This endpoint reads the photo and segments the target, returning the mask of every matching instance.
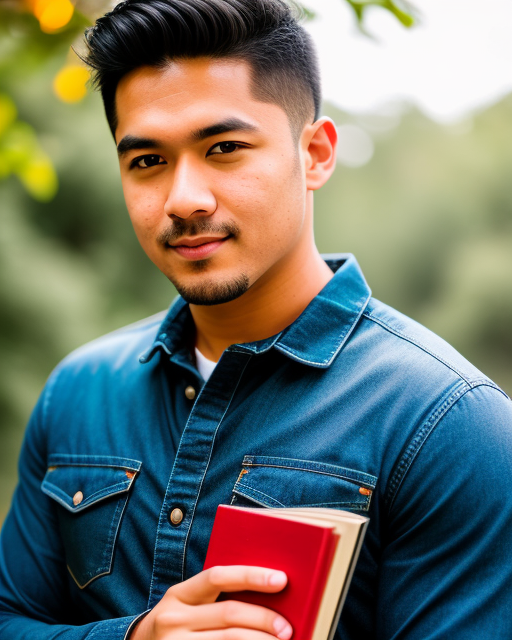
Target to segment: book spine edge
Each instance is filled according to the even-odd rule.
[[[317,564],[315,572],[311,580],[312,587],[310,592],[310,596],[305,607],[302,628],[301,640],[311,640],[316,623],[321,601],[327,581],[332,562],[340,536],[331,529],[326,531],[320,555],[321,561]]]
[[[359,529],[358,538],[352,556],[349,569],[347,573],[335,613],[332,622],[330,631],[327,640],[333,640],[339,621],[344,604],[352,578],[363,542],[368,524],[369,521],[365,521]]]

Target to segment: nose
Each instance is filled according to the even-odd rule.
[[[217,207],[216,198],[209,187],[203,167],[193,159],[181,157],[176,164],[164,209],[167,216],[184,219],[194,216],[207,216],[213,214]]]

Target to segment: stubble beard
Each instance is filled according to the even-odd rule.
[[[168,276],[178,292],[187,303],[196,305],[211,306],[229,302],[243,295],[251,287],[248,275],[243,272],[229,280],[218,282],[208,277],[207,273],[212,260],[207,258],[189,263],[189,269],[197,274],[205,273],[204,278],[194,285],[187,285],[180,282],[179,278]],[[238,226],[231,222],[216,224],[207,219],[198,219],[193,221],[175,220],[172,226],[159,235],[158,240],[163,244],[171,244],[177,242],[181,237],[212,233],[219,233],[237,238],[240,232]]]
[[[243,273],[231,280],[222,282],[214,282],[211,280],[205,280],[193,286],[189,286],[182,284],[177,280],[171,279],[176,289],[183,299],[190,304],[206,306],[211,306],[226,303],[236,299],[243,295],[249,288],[250,284],[248,276]],[[205,261],[194,262],[194,268],[199,267],[200,263],[209,261]],[[205,267],[201,266],[201,270]]]

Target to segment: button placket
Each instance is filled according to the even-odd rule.
[[[185,569],[185,550],[202,482],[207,471],[212,449],[217,431],[230,405],[244,371],[251,358],[251,354],[236,352],[225,352],[220,364],[223,375],[212,377],[203,387],[200,398],[195,402],[182,435],[160,515],[156,540],[150,593],[148,601],[148,608],[154,607],[169,587],[183,580]],[[172,514],[178,508],[183,514],[183,518],[173,526]]]

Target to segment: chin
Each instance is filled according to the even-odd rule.
[[[212,306],[226,303],[236,299],[243,295],[249,289],[250,285],[248,276],[242,273],[238,276],[228,281],[221,282],[207,281],[202,281],[195,285],[186,285],[175,280],[171,280],[180,295],[190,304],[205,306]]]

